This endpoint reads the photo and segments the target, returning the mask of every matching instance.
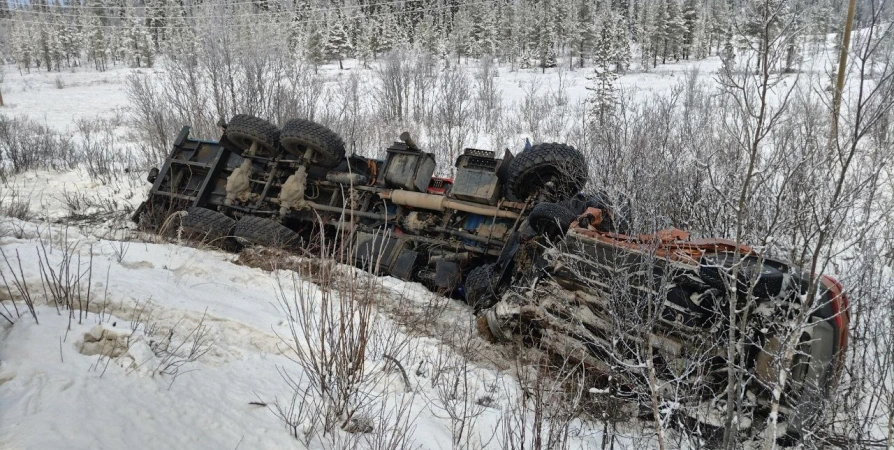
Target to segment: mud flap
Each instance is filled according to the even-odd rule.
[[[419,254],[417,252],[410,250],[405,250],[399,255],[391,269],[390,274],[395,277],[402,280],[407,281],[411,280]]]
[[[435,285],[446,292],[451,292],[458,288],[462,280],[461,273],[458,266],[455,262],[443,260],[439,260],[436,262],[435,273]]]
[[[353,265],[377,274],[382,273],[390,273],[390,270],[398,256],[402,253],[403,248],[406,241],[405,240],[379,234],[375,234],[360,232],[357,233]]]

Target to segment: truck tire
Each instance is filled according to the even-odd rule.
[[[567,232],[569,227],[575,219],[576,215],[566,207],[557,203],[544,202],[535,206],[528,217],[528,222],[535,232],[552,238],[563,237]]]
[[[471,270],[466,277],[464,284],[464,292],[466,301],[476,312],[480,310],[485,309],[495,304],[498,299],[498,295],[497,291],[498,283],[495,264],[485,264]]]
[[[243,114],[238,114],[233,116],[227,125],[225,134],[228,139],[234,143],[239,150],[239,155],[242,156],[249,150],[253,143],[258,143],[256,155],[270,157],[274,156],[278,153],[278,149],[280,138],[280,131],[275,125],[263,119],[254,116]]]
[[[508,168],[506,181],[507,195],[512,201],[525,201],[531,197],[537,197],[542,196],[544,200],[556,202],[565,200],[572,197],[582,189],[587,182],[588,174],[588,168],[586,160],[582,154],[572,146],[556,143],[540,143],[522,152],[512,160]]]
[[[331,168],[337,165],[345,157],[345,145],[340,136],[330,129],[322,125],[309,120],[301,119],[292,119],[285,123],[281,132],[280,143],[285,150],[295,156],[303,156],[306,149],[312,149],[315,154],[314,158],[316,165],[327,168]]]
[[[300,237],[297,233],[285,226],[272,220],[265,218],[253,216],[243,216],[236,224],[233,234],[238,239],[252,245],[259,245],[280,248],[290,248],[300,246]]]
[[[215,246],[224,248],[227,247],[227,237],[230,236],[236,221],[220,212],[200,207],[192,207],[187,210],[185,217],[182,220],[181,226],[184,233],[188,238],[199,242],[208,243]]]

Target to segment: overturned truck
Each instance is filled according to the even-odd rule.
[[[386,151],[384,160],[345,154],[345,144],[336,133],[313,121],[294,119],[279,127],[254,116],[238,115],[225,124],[219,141],[190,139],[190,127],[183,127],[162,167],[150,171],[151,190],[133,218],[149,228],[166,229],[177,216],[180,229],[194,238],[226,248],[260,245],[309,251],[320,233],[348,243],[348,261],[364,269],[424,284],[430,289],[466,301],[478,316],[479,331],[491,341],[522,341],[604,373],[622,373],[612,395],[624,395],[626,387],[650,376],[664,381],[657,393],[698,422],[723,426],[714,412],[723,411],[733,373],[743,388],[736,398],[747,403],[750,417],[766,417],[777,392],[778,414],[795,436],[818,417],[841,370],[847,343],[847,298],[841,285],[829,276],[816,277],[784,262],[762,257],[749,247],[720,239],[694,240],[678,229],[634,237],[628,228],[629,209],[623,201],[613,201],[603,192],[584,194],[588,173],[586,158],[571,146],[551,142],[528,147],[518,155],[468,148],[455,161],[455,179],[435,177],[435,157],[419,148],[407,132]]]

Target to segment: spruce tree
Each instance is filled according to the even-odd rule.
[[[327,58],[333,59],[337,59],[341,70],[344,70],[343,62],[344,58],[351,54],[353,48],[344,25],[344,21],[339,13],[327,15],[327,23],[328,27],[326,40],[324,46],[324,51]]]
[[[680,51],[683,38],[684,26],[681,8],[677,0],[664,0],[665,3],[666,19],[662,25],[662,36],[664,40],[663,47],[663,63],[666,63],[667,57],[673,57],[677,62],[680,58]]]
[[[493,56],[496,52],[497,42],[496,29],[494,26],[496,19],[494,8],[487,4],[477,9],[475,13],[475,17],[472,24],[471,31],[469,54],[474,57],[479,58]]]
[[[597,29],[593,12],[593,8],[587,0],[582,0],[578,11],[576,29],[578,37],[576,41],[576,52],[579,58],[579,68],[584,68],[584,61],[590,57],[594,44],[595,46]]]
[[[555,67],[557,63],[556,49],[558,36],[557,35],[556,18],[553,11],[552,2],[544,1],[539,6],[539,19],[537,29],[537,36],[536,47],[540,66],[543,72],[548,68]]]
[[[629,33],[626,18],[622,15],[616,12],[612,12],[610,16],[610,22],[606,24],[609,28],[609,36],[611,43],[611,62],[614,63],[616,72],[621,73],[626,71],[630,64],[631,54]]]
[[[696,39],[698,33],[697,29],[700,25],[697,0],[686,0],[682,11],[683,29],[683,33],[680,52],[683,60],[688,60],[691,54],[695,52],[695,47],[699,44]]]
[[[708,40],[710,41],[708,48],[708,54],[710,55],[714,44],[716,46],[716,53],[720,54],[727,39],[727,34],[730,28],[730,20],[729,9],[725,0],[719,0],[713,7],[710,12],[711,19],[707,27]]]
[[[361,22],[358,31],[357,39],[354,46],[354,55],[362,63],[363,67],[368,68],[370,62],[374,57],[377,31],[375,22],[370,19]]]
[[[311,21],[305,30],[304,52],[303,53],[304,59],[316,68],[325,61],[325,41],[326,37],[324,28],[317,21]]]
[[[612,15],[606,12],[604,18],[594,51],[594,70],[592,75],[587,77],[590,83],[587,87],[588,93],[588,103],[589,123],[592,127],[602,125],[616,104],[616,95],[614,85],[618,75],[609,68],[615,58],[612,40],[612,27],[607,19]]]
[[[20,70],[24,69],[29,74],[34,56],[33,45],[34,41],[31,26],[18,25],[13,28],[13,42],[14,52],[16,56],[16,61]]]

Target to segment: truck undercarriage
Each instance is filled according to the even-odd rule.
[[[184,126],[162,168],[150,171],[151,191],[133,219],[163,233],[178,216],[182,230],[194,238],[226,248],[260,244],[313,253],[314,236],[322,234],[348,244],[347,262],[370,271],[424,284],[430,289],[466,301],[477,313],[480,332],[493,341],[521,340],[605,373],[620,374],[622,387],[640,384],[652,374],[660,381],[660,395],[700,421],[721,426],[710,411],[721,411],[732,373],[744,373],[745,396],[757,417],[765,416],[778,386],[780,410],[795,434],[822,413],[823,404],[839,375],[847,342],[847,299],[841,286],[831,277],[816,278],[785,262],[762,257],[748,247],[723,240],[694,240],[678,229],[634,237],[630,233],[624,202],[612,202],[603,192],[583,193],[588,174],[586,159],[570,145],[551,143],[537,144],[516,155],[468,148],[457,158],[455,179],[435,178],[435,156],[420,149],[407,132],[387,150],[384,161],[346,154],[339,135],[314,122],[295,118],[279,128],[257,117],[237,115],[226,124],[220,141],[194,140]],[[815,284],[818,290],[813,306],[802,302]],[[740,343],[731,354],[731,341]],[[781,372],[789,381],[780,385]],[[793,326],[794,317],[806,318]]]

